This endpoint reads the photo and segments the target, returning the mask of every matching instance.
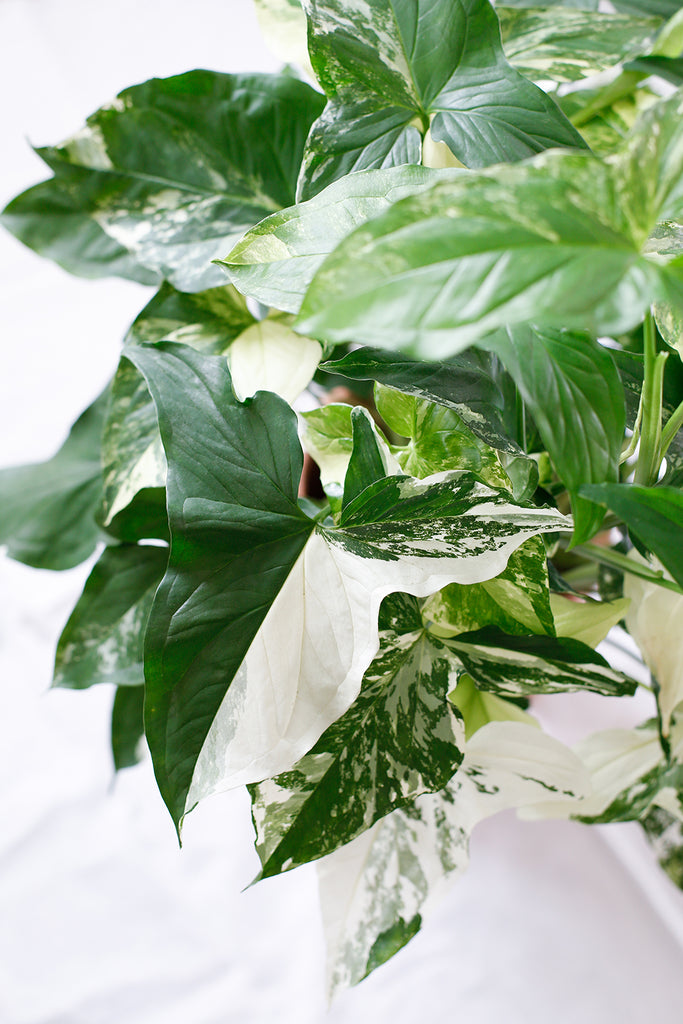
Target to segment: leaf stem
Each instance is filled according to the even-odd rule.
[[[642,412],[640,444],[634,478],[636,484],[649,486],[656,481],[661,461],[661,452],[663,376],[667,353],[657,353],[654,317],[650,309],[646,315],[643,326],[644,340],[644,375],[642,395]]]
[[[591,560],[615,568],[646,580],[679,594],[683,594],[683,589],[673,582],[667,579],[661,571],[655,570],[629,558],[624,554],[613,549],[603,547],[587,542],[573,549],[574,554],[585,557]]]

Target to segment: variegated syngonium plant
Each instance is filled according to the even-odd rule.
[[[313,86],[291,75],[235,75],[198,71],[129,88],[64,144],[39,150],[54,176],[11,201],[1,219],[20,239],[79,275],[120,275],[158,288],[129,331],[119,369],[51,461],[0,474],[0,538],[9,555],[37,567],[63,570],[98,553],[90,577],[57,645],[54,684],[63,687],[114,686],[112,741],[116,768],[133,764],[146,737],[158,783],[177,827],[199,799],[229,786],[249,786],[262,878],[319,859],[331,992],[360,980],[412,938],[445,882],[466,867],[470,830],[484,817],[511,806],[531,817],[565,815],[587,821],[640,820],[675,880],[683,882],[682,676],[675,623],[683,605],[683,367],[683,71],[683,16],[669,0],[614,0],[614,14],[554,4],[533,9],[478,0],[258,0],[259,14],[308,66]],[[533,695],[585,690],[616,699],[637,686],[594,649],[617,622],[625,623],[652,672],[651,716],[639,729],[596,732],[572,751],[540,729]]]

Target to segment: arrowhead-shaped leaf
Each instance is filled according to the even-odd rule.
[[[95,518],[102,492],[102,472],[100,460],[101,437],[108,398],[108,388],[78,419],[60,450],[46,462],[0,470],[0,544],[7,545],[7,552],[11,557],[34,567],[57,570],[72,568],[86,559],[95,549],[100,533]]]
[[[309,23],[309,48],[311,63],[330,102],[310,132],[299,187],[299,198],[306,199],[351,171],[420,162],[421,136],[429,128],[433,140],[444,143],[466,167],[480,167],[499,162],[519,160],[552,146],[586,146],[551,98],[512,68],[504,58],[498,21],[488,0],[467,0],[455,6],[450,0],[419,0],[411,5],[397,0],[350,5],[339,0],[303,0]]]
[[[316,745],[288,772],[252,788],[253,816],[257,831],[257,847],[262,865],[263,878],[325,855],[354,838],[386,814],[423,793],[441,789],[450,779],[462,759],[463,728],[446,699],[452,680],[448,656],[440,643],[425,632],[416,599],[398,594],[385,599],[379,614],[380,650],[365,674],[361,693],[346,713],[327,729]]]
[[[224,282],[223,272],[210,262],[225,252],[227,244],[264,216],[294,202],[295,184],[309,127],[322,108],[322,97],[307,85],[288,75],[225,75],[207,71],[193,71],[166,79],[155,79],[123,91],[112,104],[95,112],[76,136],[59,146],[38,150],[56,176],[13,200],[2,215],[4,224],[29,246],[84,277],[118,273],[150,284],[165,278],[185,291],[198,291]]]
[[[129,349],[129,356],[144,371],[156,404],[169,467],[168,504],[172,541],[169,568],[154,601],[146,640],[147,734],[161,789],[176,821],[200,798],[227,786],[259,781],[289,769],[355,700],[364,674],[378,648],[377,612],[384,596],[398,590],[424,597],[452,581],[470,583],[496,576],[522,541],[543,532],[566,528],[566,519],[552,510],[523,507],[466,475],[444,475],[423,481],[394,476],[369,485],[346,506],[340,527],[318,525],[299,510],[295,496],[303,461],[293,412],[276,396],[263,392],[243,405],[236,400],[225,360],[203,356],[184,346],[166,345]]]
[[[112,683],[118,686],[134,686],[144,684],[143,645],[145,629],[155,590],[165,572],[168,556],[167,547],[133,545],[124,545],[105,549],[92,571],[63,631],[57,647],[53,686],[84,688],[97,683]]]
[[[563,745],[532,726],[516,722],[491,722],[477,731],[467,743],[465,760],[451,782],[441,792],[418,797],[411,807],[394,811],[352,842],[319,862],[321,902],[328,954],[328,987],[330,995],[357,983],[401,948],[418,931],[424,914],[432,908],[448,883],[467,868],[470,833],[478,822],[501,810],[543,800],[583,795],[587,787],[586,772],[578,758]]]

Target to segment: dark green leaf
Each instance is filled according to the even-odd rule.
[[[498,22],[488,0],[466,0],[454,6],[451,0],[417,0],[417,4],[394,0],[350,7],[339,0],[305,0],[303,5],[309,20],[309,47],[311,62],[330,101],[310,133],[299,186],[300,198],[309,198],[330,182],[353,171],[420,161],[421,136],[429,127],[433,140],[446,143],[454,155],[467,167],[479,167],[502,161],[519,160],[552,146],[584,147],[584,142],[549,97],[510,66],[503,55]]]
[[[420,794],[441,789],[453,775],[462,758],[462,729],[445,698],[452,682],[448,657],[441,644],[425,633],[416,599],[397,594],[386,599],[379,614],[380,650],[365,674],[362,692],[348,711],[325,732],[313,749],[288,772],[252,788],[253,813],[257,834],[257,848],[262,864],[262,878],[325,855],[354,838],[390,811],[406,804]]]
[[[417,398],[435,402],[454,410],[475,435],[493,448],[518,455],[520,449],[505,433],[502,417],[503,397],[494,380],[474,362],[469,353],[442,363],[425,362],[382,350],[363,347],[349,353],[341,359],[321,364],[322,369],[356,380],[371,379]]]
[[[111,742],[115,771],[134,766],[140,759],[140,749],[144,736],[143,708],[144,704],[144,686],[135,687],[125,686],[117,689],[112,712],[111,729]]]
[[[42,463],[0,470],[0,544],[5,544],[11,557],[34,567],[58,570],[71,568],[85,560],[94,550],[101,533],[94,518],[102,493],[102,473],[100,461],[100,445],[108,394],[106,390],[76,421],[67,439],[54,457]]]
[[[145,653],[146,701],[146,732],[162,794],[177,824],[181,820],[197,758],[223,699],[272,603],[304,546],[314,525],[295,504],[303,460],[293,411],[280,399],[265,391],[243,405],[235,399],[225,359],[200,356],[187,346],[163,344],[128,349],[129,357],[144,374],[155,402],[169,465],[167,487],[169,520],[172,540],[169,567],[154,601],[148,628]]]
[[[588,645],[572,638],[544,636],[511,636],[494,626],[488,626],[481,629],[446,639],[444,643],[460,659],[463,669],[480,688],[504,697],[512,698],[537,693],[553,693],[575,691],[589,691],[611,696],[633,695],[637,684],[609,666],[607,662]]]
[[[114,102],[91,115],[82,131],[61,146],[39,150],[56,177],[15,199],[6,210],[3,222],[28,245],[62,263],[68,270],[88,276],[119,272],[150,284],[164,277],[183,290],[196,291],[224,282],[224,273],[210,261],[224,253],[229,242],[266,215],[294,201],[295,184],[309,127],[322,108],[322,98],[307,85],[288,75],[224,75],[207,71],[193,71],[166,79],[155,79],[123,91]]]
[[[155,590],[164,574],[168,558],[167,547],[131,545],[118,547],[105,549],[86,582],[84,589],[62,633],[57,647],[53,686],[82,689],[98,683],[112,683],[118,686],[138,686],[144,683],[143,658],[144,633]]]
[[[342,506],[343,513],[351,501],[358,497],[367,486],[385,478],[388,474],[376,438],[376,433],[369,415],[362,407],[355,407],[351,414],[352,438],[353,446],[349,463],[344,480],[344,488]]]
[[[581,543],[591,537],[600,526],[605,513],[600,508],[578,497],[578,488],[585,483],[616,482],[625,421],[623,389],[614,363],[609,352],[588,335],[570,331],[519,326],[500,331],[483,342],[497,354],[514,380],[533,417],[543,442],[558,473],[571,495],[575,527],[573,544]]]
[[[165,485],[166,465],[154,405],[143,377],[128,360],[122,359],[114,379],[102,446],[104,486],[101,520],[106,529],[125,540],[135,540],[142,536],[159,536],[160,518],[153,513],[158,503],[152,491],[158,492]],[[231,285],[190,294],[177,291],[169,283],[165,283],[132,324],[126,340],[130,344],[157,343],[165,340],[182,342],[208,354],[223,354],[236,337],[255,322],[243,299]],[[137,498],[137,509],[130,511],[131,504],[142,491],[147,492],[147,499]],[[127,513],[122,523],[123,509]]]
[[[582,486],[580,493],[592,500],[605,505],[617,514],[647,549],[654,553],[679,585],[683,587],[683,492],[676,488],[664,486],[646,487],[629,484],[603,484]]]
[[[683,58],[674,58],[652,55],[645,55],[637,59],[630,61],[624,65],[624,70],[643,72],[648,75],[657,75],[677,86],[683,85]]]

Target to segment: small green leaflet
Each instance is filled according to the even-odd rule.
[[[578,798],[587,791],[587,776],[582,764],[571,751],[533,726],[510,721],[487,723],[468,740],[464,762],[448,786],[438,793],[419,796],[410,807],[399,809],[376,823],[373,828],[319,862],[320,894],[328,956],[328,990],[330,997],[358,982],[397,951],[419,929],[422,917],[435,905],[448,884],[467,868],[470,833],[479,821],[502,810],[544,800]]]
[[[331,182],[353,171],[420,162],[422,139],[428,128],[433,140],[445,143],[465,167],[480,167],[503,161],[520,160],[549,147],[565,146],[583,148],[586,144],[549,97],[508,64],[502,50],[498,20],[488,0],[465,0],[455,6],[450,0],[389,0],[371,0],[365,4],[328,0],[302,0],[308,19],[310,60],[328,99],[327,106],[310,131],[297,196],[306,200]]]
[[[93,569],[62,633],[57,647],[53,686],[81,689],[99,683],[112,683],[118,686],[136,686],[144,684],[143,645],[145,628],[155,590],[165,572],[169,552],[165,546],[122,545],[105,549]]]
[[[653,553],[657,556],[679,586],[683,586],[683,495],[678,488],[665,486],[645,487],[629,484],[584,485],[579,492],[591,500],[602,503],[615,512],[626,524],[631,532]]]
[[[504,697],[513,698],[538,693],[554,693],[575,691],[589,691],[611,696],[633,695],[637,684],[609,666],[605,659],[586,644],[572,638],[529,635],[509,635],[497,626],[491,625],[477,630],[444,639],[444,643],[461,663],[461,670],[467,673],[480,688]]]
[[[341,358],[321,364],[321,369],[356,380],[372,380],[418,398],[437,403],[454,410],[474,434],[491,447],[515,456],[521,452],[518,446],[507,437],[502,420],[503,396],[495,381],[477,362],[469,352],[445,362],[438,363],[412,359],[402,354],[362,346]]]
[[[550,509],[525,508],[467,475],[442,474],[425,482],[396,476],[372,483],[346,506],[341,527],[322,526],[301,513],[295,499],[303,460],[293,413],[277,396],[263,391],[242,405],[235,398],[225,360],[202,355],[185,346],[165,345],[131,348],[128,355],[145,374],[156,405],[168,462],[168,507],[172,538],[169,568],[155,598],[147,631],[145,665],[147,689],[146,730],[160,788],[177,823],[199,798],[224,787],[263,780],[288,770],[356,699],[364,673],[378,649],[377,615],[382,598],[397,590],[424,597],[450,582],[478,582],[501,573],[512,551],[532,535],[568,527],[565,518]],[[276,664],[269,655],[274,649],[281,652]]]
[[[141,758],[141,752],[144,748],[144,722],[143,718],[144,686],[121,686],[116,691],[112,712],[111,727],[111,744],[115,771],[134,766]]]
[[[518,165],[505,165],[437,184],[426,192],[401,201],[345,238],[325,261],[312,281],[300,311],[298,329],[329,342],[353,340],[435,359],[451,355],[496,328],[531,321],[539,325],[589,331],[593,335],[620,333],[637,325],[651,301],[683,304],[683,259],[648,252],[647,240],[659,219],[675,217],[680,203],[683,124],[679,94],[652,107],[637,123],[623,155],[608,165],[585,153],[548,152]]]
[[[577,544],[589,539],[599,528],[605,514],[601,508],[580,498],[577,492],[580,485],[586,483],[616,482],[625,422],[623,389],[610,352],[588,335],[576,332],[520,325],[496,332],[482,343],[497,354],[514,380],[529,410],[558,474],[570,493],[575,530],[572,543]]]
[[[397,200],[424,190],[439,180],[447,180],[463,171],[435,170],[420,166],[403,165],[384,169],[359,171],[334,182],[313,198],[270,215],[246,233],[224,260],[216,261],[225,268],[240,291],[280,310],[297,313],[306,290],[323,259],[352,230],[385,210]]]
[[[223,283],[223,273],[210,262],[225,252],[227,239],[237,239],[245,230],[271,212],[292,204],[306,135],[324,100],[304,83],[288,75],[225,75],[208,71],[192,71],[166,79],[154,79],[123,91],[112,103],[93,114],[79,133],[59,146],[38,150],[56,176],[13,200],[3,214],[3,223],[25,243],[74,272],[86,276],[118,273],[146,283],[159,283],[163,277],[182,290],[197,291]]]
[[[497,5],[496,10],[501,26],[501,33],[505,55],[512,65],[532,79],[564,82],[591,76],[612,68],[615,64],[644,52],[654,40],[661,23],[658,19],[646,19],[629,16],[583,11],[564,7],[513,7]]]
[[[157,423],[155,408],[143,377],[127,359],[122,359],[113,380],[111,398],[102,442],[102,458],[104,473],[104,487],[101,517],[107,530],[117,515],[144,489],[165,487],[166,463]],[[231,286],[223,286],[196,293],[182,293],[165,282],[132,324],[125,341],[130,345],[153,344],[166,340],[180,342],[211,354],[223,354],[233,340],[256,323],[242,296]]]
[[[379,414],[392,430],[408,439],[408,445],[394,447],[394,454],[403,471],[412,476],[422,478],[444,470],[466,470],[472,472],[485,483],[495,487],[511,489],[509,481],[493,448],[481,442],[465,424],[453,409],[378,384],[375,388],[375,400]]]
[[[529,714],[516,704],[485,691],[478,690],[471,678],[465,674],[462,674],[454,691],[449,695],[449,699],[463,717],[465,725],[465,733],[468,740],[482,727],[492,721],[514,721],[539,728],[539,723]]]
[[[108,388],[76,421],[63,445],[52,458],[42,463],[0,470],[0,545],[6,545],[8,554],[15,559],[37,568],[60,570],[74,567],[90,556],[101,536],[95,518],[102,491],[102,471],[100,461],[100,444],[108,396]]]
[[[452,681],[450,663],[443,646],[425,632],[417,600],[398,593],[385,599],[379,613],[380,650],[366,672],[360,694],[347,712],[327,729],[313,749],[284,774],[252,787],[252,812],[257,833],[256,847],[262,862],[262,878],[323,856],[350,841],[380,818],[423,793],[439,790],[450,780],[462,760],[463,726],[446,699]]]

